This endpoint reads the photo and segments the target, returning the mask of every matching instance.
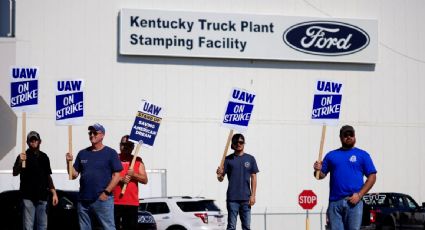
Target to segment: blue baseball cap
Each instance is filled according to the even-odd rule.
[[[88,129],[89,130],[93,130],[103,132],[101,133],[105,134],[105,129],[101,124],[97,123],[94,124],[89,126]]]

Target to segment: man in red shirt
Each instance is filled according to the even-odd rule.
[[[119,156],[123,169],[120,174],[120,181],[113,191],[114,197],[114,210],[115,222],[117,230],[120,229],[132,230],[137,228],[138,218],[138,210],[139,202],[138,193],[139,195],[138,187],[138,183],[147,184],[148,180],[144,164],[141,158],[137,156],[134,166],[132,170],[129,169],[133,156],[131,154],[134,148],[134,143],[129,140],[129,135],[126,135],[121,138],[120,147],[120,152]],[[121,194],[124,184],[128,184],[124,195]]]

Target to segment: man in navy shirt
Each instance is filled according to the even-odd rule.
[[[229,182],[227,192],[227,201],[226,199],[228,213],[227,230],[232,230],[236,229],[237,217],[239,213],[243,230],[250,230],[251,208],[256,202],[255,197],[256,193],[257,181],[256,173],[259,173],[255,158],[251,155],[244,152],[245,137],[241,134],[235,134],[232,138],[232,143],[231,148],[235,151],[224,159],[224,168],[219,167],[216,172],[218,180],[222,182],[226,173]]]
[[[75,180],[81,173],[80,182],[80,186],[78,208],[79,224],[81,230],[88,230],[92,228],[91,212],[95,215],[103,229],[108,230],[115,230],[114,215],[114,200],[111,192],[120,180],[120,173],[122,166],[116,150],[102,144],[105,133],[105,128],[100,124],[96,123],[88,127],[91,146],[84,149],[79,152],[73,165],[74,169],[72,175]],[[66,161],[73,161],[73,155],[67,152]]]
[[[328,215],[331,230],[340,230],[344,229],[351,230],[356,230],[360,229],[362,218],[363,207],[362,196],[370,190],[376,181],[376,170],[370,155],[365,151],[355,147],[356,140],[354,128],[348,125],[344,125],[340,130],[340,139],[342,144],[341,148],[331,151],[327,154],[322,162],[315,161],[314,165],[314,169],[321,172],[319,179],[324,179],[329,172],[330,174],[330,190],[328,211]],[[367,179],[364,183],[364,175]]]

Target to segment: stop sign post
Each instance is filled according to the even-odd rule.
[[[308,211],[314,207],[317,203],[317,197],[315,193],[311,190],[304,190],[299,194],[298,198],[298,202],[301,207],[306,210],[306,230],[309,230],[309,218]]]

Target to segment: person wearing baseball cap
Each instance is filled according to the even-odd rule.
[[[80,184],[78,208],[78,212],[80,229],[92,229],[92,218],[96,218],[102,227],[102,229],[109,230],[115,230],[114,211],[114,200],[112,195],[112,191],[120,180],[120,171],[123,169],[117,153],[115,150],[103,144],[103,140],[105,135],[105,129],[103,125],[96,123],[88,127],[88,133],[91,146],[79,151],[73,165],[74,169],[72,173],[72,178],[75,179],[80,175]],[[70,153],[66,153],[66,161],[72,161],[74,156]]]
[[[101,124],[97,123],[94,124],[89,126],[88,129],[89,131],[93,131],[100,132],[104,134],[105,134],[105,129]]]
[[[363,206],[362,197],[372,188],[376,181],[376,175],[377,171],[369,154],[369,153],[359,148],[355,147],[356,141],[356,134],[354,128],[349,125],[343,125],[340,130],[339,135],[342,146],[338,149],[328,152],[322,162],[316,161],[313,167],[316,171],[320,171],[320,175],[319,179],[324,179],[330,172],[330,186],[329,205],[327,211],[331,230],[350,229],[360,229],[362,220]],[[366,181],[363,180],[366,176]]]
[[[46,209],[50,191],[52,194],[52,203],[54,207],[58,204],[58,199],[51,175],[52,173],[49,158],[46,153],[42,152],[40,149],[41,139],[39,133],[35,131],[30,131],[27,136],[27,144],[29,148],[18,156],[13,167],[13,176],[20,175],[20,190],[23,200],[22,210],[23,220],[23,229],[47,229],[47,214]],[[22,162],[26,161],[26,167],[22,169]]]

